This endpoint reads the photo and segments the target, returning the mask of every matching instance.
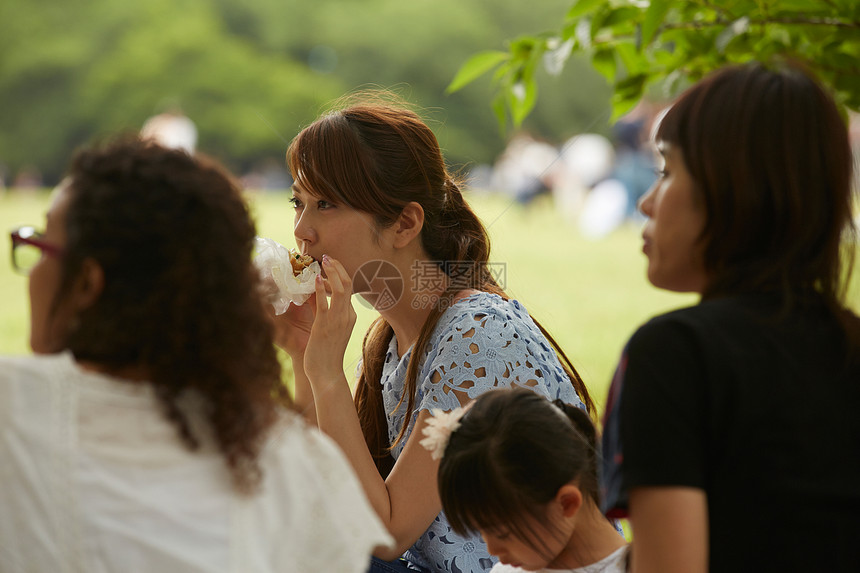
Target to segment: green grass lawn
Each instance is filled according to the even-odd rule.
[[[638,226],[627,226],[600,241],[587,241],[545,201],[525,209],[503,198],[478,196],[469,199],[489,229],[493,241],[492,262],[505,264],[505,286],[553,335],[571,359],[599,404],[603,403],[615,363],[626,340],[637,326],[655,314],[696,302],[696,297],[659,291],[647,284]],[[12,273],[8,259],[0,262],[0,354],[21,354],[27,352],[28,321],[27,280]],[[260,233],[292,247],[292,210],[285,193],[250,194]],[[48,193],[29,195],[8,193],[0,198],[0,228],[4,233],[19,224],[44,225],[44,213],[48,204]],[[353,338],[347,351],[344,368],[351,376],[360,355],[361,337],[376,314],[354,298],[358,319]],[[851,300],[860,310],[860,281],[856,272]]]

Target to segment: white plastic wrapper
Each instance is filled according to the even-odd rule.
[[[301,272],[298,276],[294,275],[290,259],[291,255],[289,249],[269,238],[257,237],[254,260],[255,265],[259,270],[265,284],[272,286],[269,301],[273,306],[277,315],[284,314],[291,303],[301,306],[315,291],[315,278],[321,271],[319,263],[315,261]]]

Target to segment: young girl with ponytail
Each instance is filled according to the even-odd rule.
[[[559,401],[551,402],[526,389],[488,391],[468,407],[435,416],[426,432],[425,446],[441,458],[438,477],[442,506],[453,529],[459,533],[480,532],[491,553],[501,559],[491,573],[524,573],[528,571],[551,571],[555,573],[622,573],[627,570],[627,546],[623,538],[601,512],[597,476],[596,431],[588,415],[579,409]]]
[[[452,411],[492,388],[519,386],[592,412],[594,406],[582,381],[564,353],[518,302],[510,299],[488,270],[489,242],[486,229],[465,201],[456,180],[447,172],[435,135],[419,116],[401,105],[366,98],[326,114],[299,133],[288,149],[288,163],[294,179],[295,237],[300,251],[321,260],[325,278],[318,280],[315,298],[279,317],[282,345],[292,357],[296,379],[295,400],[306,416],[341,445],[360,478],[369,499],[397,542],[394,550],[377,554],[370,571],[418,570],[463,573],[488,571],[494,562],[479,536],[461,536],[453,532],[441,509],[436,480],[438,463],[419,443],[430,409]],[[354,398],[343,374],[343,357],[356,318],[349,297],[358,293],[381,314],[365,335]]]

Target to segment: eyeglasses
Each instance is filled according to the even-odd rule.
[[[10,232],[12,244],[11,256],[13,269],[17,272],[26,276],[41,259],[44,254],[52,256],[60,256],[64,250],[60,247],[43,241],[44,235],[31,226],[24,226]]]

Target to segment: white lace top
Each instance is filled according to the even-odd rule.
[[[236,494],[222,457],[204,432],[200,450],[191,453],[179,439],[175,428],[165,417],[150,385],[126,382],[79,369],[69,353],[50,356],[0,358],[0,569],[5,573],[110,573],[121,571],[188,573],[315,573],[321,571],[365,573],[373,547],[393,542],[367,501],[345,457],[331,440],[302,423],[296,415],[288,415],[275,427],[259,459],[264,476],[260,492],[249,497]],[[191,423],[198,430],[200,419]]]
[[[553,349],[520,303],[514,300],[506,301],[494,294],[480,292],[459,300],[441,316],[428,345],[429,351],[420,368],[415,412],[409,422],[405,438],[392,451],[395,460],[400,455],[421,410],[437,408],[447,411],[460,406],[457,393],[473,398],[491,389],[515,386],[526,387],[550,399],[558,399],[584,408]],[[409,561],[433,572],[446,573],[468,573],[489,571],[495,562],[479,535],[463,538],[452,532],[444,513],[440,513],[428,529],[404,555]],[[397,408],[404,387],[411,348],[400,358],[397,353],[397,339],[393,337],[386,356],[381,380],[383,400],[388,417],[389,440],[393,443],[404,423],[406,400]]]

